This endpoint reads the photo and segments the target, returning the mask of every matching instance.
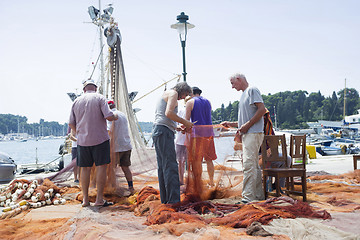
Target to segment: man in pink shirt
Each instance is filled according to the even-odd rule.
[[[82,168],[80,179],[83,196],[83,207],[91,205],[90,204],[88,193],[90,181],[90,177],[91,169],[94,163],[96,167],[96,178],[97,196],[94,205],[97,206],[107,206],[112,204],[103,199],[103,194],[106,181],[106,170],[107,166],[110,162],[110,151],[109,136],[107,130],[107,125],[106,120],[112,121],[117,119],[119,117],[111,111],[104,96],[100,94],[96,93],[97,87],[94,81],[90,79],[86,81],[85,80],[83,89],[84,94],[76,99],[72,106],[69,122],[69,126],[77,134],[77,148],[78,152],[77,161],[77,166]]]

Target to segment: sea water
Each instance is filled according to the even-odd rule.
[[[13,141],[4,141],[0,142],[0,152],[5,152],[14,160],[17,165],[26,164],[32,164],[37,162],[40,163],[47,163],[59,157],[59,149],[60,145],[64,143],[64,138],[53,138],[55,139],[30,140],[25,142]],[[222,137],[214,139],[217,157],[216,163],[223,164],[227,156],[234,154],[233,146],[234,144],[233,137]],[[151,146],[151,141],[148,145]]]
[[[224,164],[224,163],[228,156],[232,156],[235,154],[234,147],[234,136],[228,136],[226,137],[215,137],[214,140],[215,147],[217,156],[217,158],[215,161],[219,164]],[[151,133],[147,133],[143,135],[145,135],[145,138],[148,142],[147,146],[152,146],[152,144]]]
[[[29,140],[25,142],[15,141],[4,141],[0,142],[0,152],[6,153],[14,160],[17,165],[25,164],[29,164],[38,163],[47,163],[59,157],[59,149],[60,145],[64,143],[64,138],[55,138],[53,139]]]

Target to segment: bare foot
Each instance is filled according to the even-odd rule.
[[[90,206],[90,202],[83,202],[82,205],[82,207],[86,207]]]

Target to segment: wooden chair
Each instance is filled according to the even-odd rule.
[[[291,165],[292,168],[301,168],[306,169],[306,135],[302,135],[296,136],[292,135],[291,134],[289,146],[290,144],[290,153],[289,153],[292,160]],[[295,183],[294,178],[290,178],[290,187],[293,192],[294,190],[294,185],[300,185],[303,183],[296,182]]]
[[[300,192],[289,189],[290,185],[287,180],[286,188],[287,188],[286,192],[289,194],[290,193],[303,196],[303,201],[306,201],[306,169],[301,167],[297,168],[293,168],[287,164],[287,155],[286,142],[285,135],[265,135],[264,140],[261,147],[262,158],[263,162],[262,166],[263,170],[263,185],[265,197],[267,199],[268,193],[266,186],[266,181],[268,177],[275,177],[276,192],[276,196],[280,196],[280,178],[290,179],[294,177],[301,177],[302,187],[302,191]],[[271,168],[271,162],[283,162],[285,167],[277,168]],[[281,149],[281,153],[279,152],[279,148]]]

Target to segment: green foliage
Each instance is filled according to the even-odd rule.
[[[333,92],[332,96],[326,97],[323,96],[320,91],[311,93],[301,90],[291,92],[291,91],[280,92],[275,94],[262,95],[264,101],[265,107],[270,111],[270,115],[275,127],[275,112],[278,127],[282,129],[299,129],[308,127],[306,122],[313,122],[319,120],[339,121],[339,120],[343,119],[344,99],[344,89],[337,93]],[[221,108],[215,109],[212,113],[212,117],[213,123],[218,123],[222,121],[237,121],[238,111],[238,101],[231,103],[225,108],[223,103]],[[359,93],[353,88],[348,88],[346,91],[346,115],[356,114],[358,109],[360,109],[360,104]]]
[[[63,136],[67,134],[68,125],[66,123],[62,125],[55,121],[49,122],[43,120],[45,119],[40,119],[39,123],[30,123],[32,124],[27,123],[27,118],[23,116],[8,114],[0,114],[0,134],[15,133],[28,133],[29,135],[33,135],[37,137],[40,136],[51,136],[49,135],[58,136]]]
[[[212,111],[212,118],[213,124],[219,123],[223,121],[236,121],[238,116],[238,101],[232,102],[234,103],[229,102],[229,105],[225,108],[223,103],[221,106],[221,108],[219,108],[214,111]]]

